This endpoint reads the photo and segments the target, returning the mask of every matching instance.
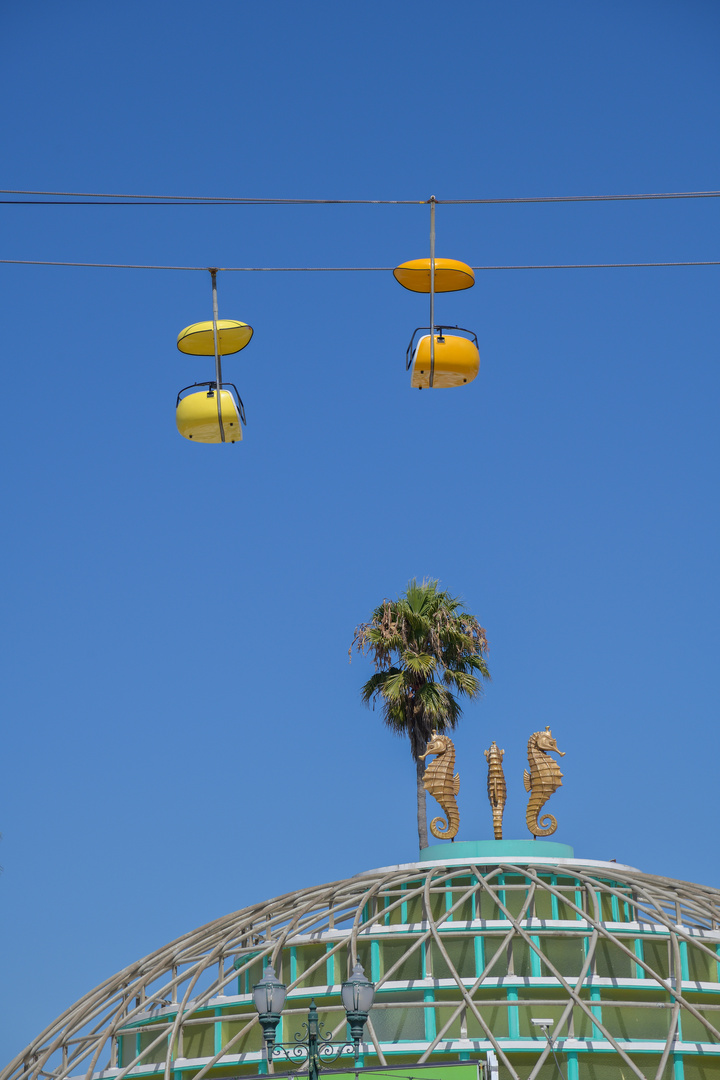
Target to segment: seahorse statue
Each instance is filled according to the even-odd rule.
[[[524,787],[530,794],[526,816],[526,822],[529,830],[534,837],[551,835],[556,831],[557,821],[553,815],[545,814],[540,818],[540,810],[562,783],[562,773],[557,762],[548,756],[551,751],[565,757],[564,752],[559,751],[548,726],[544,732],[536,732],[530,738],[528,744],[528,757],[530,772],[524,770]]]
[[[488,796],[492,810],[494,837],[498,840],[502,839],[502,821],[506,799],[507,789],[502,762],[504,750],[498,748],[494,740],[489,749],[484,751],[484,755],[488,763],[488,779],[487,784]]]
[[[420,757],[421,761],[431,754],[438,755],[426,768],[423,779],[423,786],[440,804],[447,818],[437,817],[430,822],[430,830],[435,839],[455,839],[459,826],[459,813],[456,798],[459,791],[459,774],[453,774],[455,759],[455,749],[452,739],[433,730],[425,752]]]

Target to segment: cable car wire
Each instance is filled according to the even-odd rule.
[[[491,205],[495,204],[597,202],[712,198],[720,197],[719,190],[703,191],[617,194],[605,195],[532,196],[516,197],[453,199],[341,199],[319,198],[259,198],[228,196],[187,196],[145,195],[0,189],[0,194],[62,197],[63,202],[44,202],[37,199],[27,200],[0,200],[5,204],[40,205],[196,205],[209,204],[266,205],[408,205],[417,206],[428,205],[431,201],[444,205]],[[76,201],[82,199],[94,200],[88,203]],[[103,204],[95,200],[112,200]],[[116,200],[133,200],[126,203]]]
[[[208,271],[208,267],[192,266],[151,265],[139,264],[119,264],[101,263],[54,261],[0,259],[0,263],[8,264],[71,267],[112,268],[154,270],[165,270]]]
[[[516,264],[475,266],[470,269],[476,271],[579,269],[614,268],[686,267],[715,266],[720,265],[720,260],[696,260],[690,261],[627,262],[572,264]],[[34,260],[0,259],[0,264],[43,266],[185,271],[199,271],[208,272],[213,268],[202,266],[122,264]],[[217,271],[228,272],[378,272],[391,272],[394,267],[308,267],[216,267]]]

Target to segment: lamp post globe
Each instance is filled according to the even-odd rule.
[[[360,963],[356,961],[351,975],[348,980],[342,983],[341,991],[342,1001],[346,1014],[357,1057],[359,1043],[363,1036],[365,1025],[374,1000],[375,986],[368,980]]]
[[[268,965],[262,979],[253,988],[253,999],[255,1007],[258,1013],[269,1055],[272,1056],[272,1049],[275,1039],[275,1033],[285,1003],[287,991],[286,986],[279,981],[272,965]]]

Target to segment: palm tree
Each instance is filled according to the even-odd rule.
[[[409,739],[411,756],[416,765],[418,837],[421,850],[428,846],[425,790],[423,786],[424,762],[420,760],[433,728],[441,733],[456,728],[462,712],[458,697],[476,698],[481,692],[483,679],[491,678],[485,660],[487,640],[485,631],[474,617],[465,611],[461,600],[438,588],[439,581],[412,579],[404,595],[393,601],[386,599],[373,611],[370,621],[356,628],[352,644],[361,652],[370,652],[376,671],[360,690],[365,705],[380,703],[385,724],[394,732]]]

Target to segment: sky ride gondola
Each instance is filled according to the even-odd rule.
[[[213,319],[192,324],[181,331],[177,340],[177,347],[181,352],[195,356],[215,356],[215,381],[196,382],[179,390],[176,403],[176,423],[178,431],[183,437],[196,442],[210,443],[237,442],[242,440],[242,427],[246,422],[244,406],[234,383],[223,383],[221,362],[222,356],[232,355],[246,347],[253,335],[253,328],[240,320],[218,319],[216,269],[211,269],[213,308]],[[195,387],[208,387],[183,397],[184,392]]]
[[[219,435],[218,412],[220,413],[226,441],[233,443],[242,440],[242,424],[246,423],[243,403],[234,384],[225,382],[220,390],[220,408],[218,409],[216,382],[193,383],[179,391],[176,404],[176,421],[178,430],[183,437],[198,442],[214,443],[222,441]],[[197,386],[206,386],[209,390],[190,394],[183,398],[182,393]],[[233,387],[235,398],[227,387]]]
[[[480,361],[476,333],[457,327],[441,326],[435,323],[435,293],[461,291],[472,287],[475,282],[474,272],[470,266],[458,260],[435,257],[435,201],[433,196],[430,200],[431,223],[430,234],[430,257],[402,263],[394,269],[393,275],[402,286],[410,291],[430,294],[430,327],[415,329],[406,354],[406,370],[412,367],[411,384],[412,388],[447,388],[465,385],[474,380],[478,373]],[[443,330],[457,329],[459,334],[443,334]],[[429,332],[416,341],[416,336],[422,329]]]
[[[463,328],[435,325],[434,364],[432,366],[430,331],[429,327],[417,328],[414,332],[406,353],[406,370],[412,367],[411,388],[445,388],[463,385],[473,380],[479,372],[480,360],[476,333]],[[447,330],[457,330],[458,334],[442,334]],[[423,331],[428,332],[416,340],[416,336]],[[429,382],[433,366],[433,383]]]

